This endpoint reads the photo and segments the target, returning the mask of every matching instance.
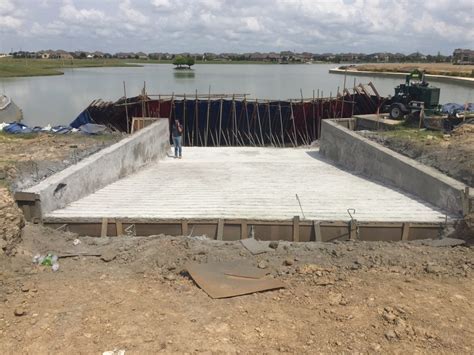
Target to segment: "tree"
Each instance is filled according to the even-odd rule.
[[[189,56],[186,59],[186,64],[189,68],[190,70],[191,68],[191,66],[195,64],[195,59],[193,57]]]
[[[173,64],[179,69],[181,69],[184,65],[188,65],[187,62],[187,58],[185,58],[182,56],[176,56],[173,61]]]

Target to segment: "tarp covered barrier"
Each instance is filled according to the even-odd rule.
[[[169,118],[171,125],[176,118],[184,126],[183,144],[189,146],[216,146],[263,145],[282,146],[308,144],[320,137],[321,119],[331,118],[350,117],[354,114],[368,114],[376,112],[383,99],[362,93],[355,93],[336,98],[318,98],[302,101],[276,101],[236,100],[220,98],[205,99],[187,98],[155,100],[140,96],[127,99],[123,98],[114,103],[96,100],[70,124],[76,128],[84,124],[91,123],[102,124],[113,129],[124,132],[129,131],[132,117],[160,117]],[[128,122],[126,117],[128,112]]]

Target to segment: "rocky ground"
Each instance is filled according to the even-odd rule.
[[[412,242],[279,243],[275,250],[255,257],[238,242],[222,242],[198,238],[165,236],[93,238],[55,231],[36,225],[27,225],[14,257],[0,256],[0,352],[5,353],[99,353],[112,350],[131,352],[200,352],[269,353],[280,352],[303,353],[472,353],[474,349],[474,330],[473,283],[474,253],[469,246],[439,247]],[[187,261],[207,262],[240,260],[267,270],[270,275],[283,281],[286,289],[218,300],[212,299],[195,284],[183,267]],[[31,263],[34,254],[48,252],[59,254],[82,253],[96,253],[100,255],[60,258],[58,271]],[[77,237],[82,243],[73,244]]]

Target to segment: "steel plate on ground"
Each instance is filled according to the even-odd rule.
[[[212,298],[225,298],[248,294],[275,289],[284,288],[285,286],[281,281],[271,278],[261,276],[263,271],[246,264],[240,264],[242,267],[241,277],[233,274],[239,274],[238,269],[239,264],[235,262],[228,263],[224,262],[222,263],[212,263],[204,264],[190,263],[186,265],[186,269],[190,275],[197,284],[202,289]],[[226,274],[230,271],[233,275]]]

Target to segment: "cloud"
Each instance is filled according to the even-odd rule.
[[[411,53],[418,50],[427,53],[451,53],[455,47],[474,47],[474,27],[471,23],[474,7],[473,0],[434,0],[426,1],[398,0],[179,0],[14,0],[0,0],[0,26],[8,35],[4,42],[13,47],[20,37],[28,37],[32,47],[38,44],[34,41],[35,33],[50,41],[49,47],[75,49],[93,44],[98,49],[110,51],[168,51],[173,52],[196,51],[234,52],[294,50],[317,52],[370,52],[385,51]]]
[[[21,29],[23,22],[21,16],[17,12],[17,10],[13,2],[9,0],[2,0],[0,3],[0,32],[4,31],[17,30]]]
[[[102,23],[106,21],[107,17],[103,11],[94,8],[86,9],[78,9],[72,0],[65,0],[63,6],[60,7],[59,17],[63,20],[73,24],[81,24],[86,23],[90,26],[91,25],[95,25],[98,21],[98,23]]]
[[[129,23],[139,25],[145,25],[149,23],[149,18],[141,12],[134,8],[133,7],[130,1],[131,0],[124,0],[119,4],[119,8],[120,12],[124,19],[126,21]]]

